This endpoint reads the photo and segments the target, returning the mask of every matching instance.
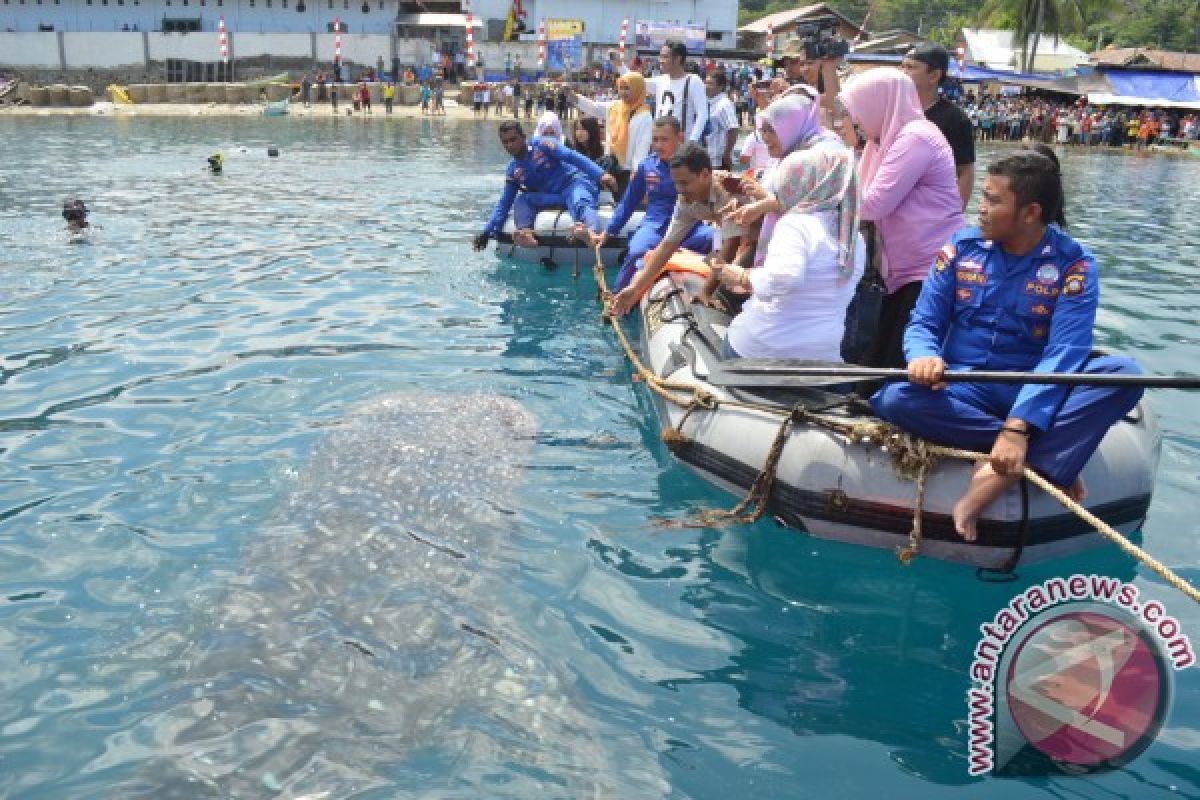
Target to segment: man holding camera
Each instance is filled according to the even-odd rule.
[[[915,46],[904,58],[901,67],[915,84],[926,118],[937,126],[951,146],[955,162],[957,182],[964,210],[973,191],[975,154],[973,125],[965,113],[959,107],[940,95],[938,89],[948,74],[949,54],[945,47],[931,43]]]
[[[840,81],[837,74],[837,67],[841,56],[817,57],[812,52],[812,43],[804,38],[794,37],[786,45],[782,53],[774,62],[774,67],[783,69],[788,83],[792,85],[804,83],[818,90],[822,109],[822,123],[828,129],[832,130],[836,96],[840,91]]]

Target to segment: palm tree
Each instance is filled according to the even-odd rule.
[[[1025,73],[1033,67],[1042,33],[1053,35],[1056,39],[1064,34],[1084,31],[1086,18],[1095,4],[1086,0],[989,0],[980,11],[986,23],[1004,26],[1012,25],[1014,47],[1019,46],[1021,56],[1020,69]]]

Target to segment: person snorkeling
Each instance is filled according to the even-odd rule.
[[[223,170],[223,155],[221,152],[217,152],[207,158],[209,169],[212,174],[220,174]]]
[[[65,200],[62,209],[62,217],[67,221],[67,232],[75,236],[84,234],[91,226],[87,219],[89,211],[82,199],[72,197]]]

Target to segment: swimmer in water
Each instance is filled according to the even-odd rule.
[[[88,209],[81,199],[72,197],[64,201],[62,209],[62,216],[67,222],[67,231],[73,238],[85,236],[92,227],[87,220]]]

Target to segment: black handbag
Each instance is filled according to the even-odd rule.
[[[845,329],[840,351],[845,362],[849,364],[861,364],[871,348],[877,335],[882,305],[886,290],[879,267],[880,252],[873,222],[863,222],[860,229],[867,244],[866,268],[846,312]]]

